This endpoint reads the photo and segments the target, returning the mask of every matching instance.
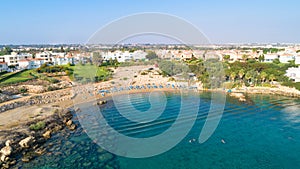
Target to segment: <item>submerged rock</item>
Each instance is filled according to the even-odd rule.
[[[243,93],[230,93],[230,96],[236,98],[240,100],[238,101],[245,102],[246,100],[246,98]]]
[[[34,152],[31,152],[24,154],[21,160],[24,162],[28,162],[35,158],[36,154]]]
[[[101,105],[106,104],[108,102],[105,100],[101,100],[96,104]]]
[[[50,130],[46,131],[43,135],[43,137],[47,139],[51,138],[51,131]]]
[[[10,168],[10,167],[9,163],[6,163],[1,166],[4,166],[2,167],[6,169]]]
[[[72,120],[68,120],[66,123],[67,126],[71,126],[73,124]]]
[[[76,129],[76,125],[74,124],[73,124],[69,126],[70,131],[71,130],[75,130]]]

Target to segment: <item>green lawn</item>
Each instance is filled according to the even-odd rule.
[[[0,79],[0,84],[3,85],[16,83],[23,82],[36,78],[30,74],[30,73],[34,71],[35,70],[27,70],[20,72],[16,73],[9,78],[8,79],[1,81]],[[3,74],[7,77],[9,75]],[[2,79],[3,79],[2,75],[1,78]]]
[[[95,77],[99,79],[97,80],[102,80],[109,77],[110,75],[110,73],[106,68],[102,67],[98,67],[94,65],[87,64],[85,65],[81,65],[79,64],[75,66],[72,66],[69,68],[73,69],[73,75],[75,78],[76,79],[80,81],[82,79],[88,79],[92,80],[96,78]]]
[[[6,77],[11,75],[15,73],[16,72],[6,72],[8,73],[1,74],[0,77],[0,82],[3,78],[7,78]]]
[[[78,65],[80,64],[73,66],[65,66],[73,70],[68,70],[72,72],[74,72],[69,74],[70,78],[77,81],[84,82],[101,81],[108,80],[110,77],[111,73],[104,67],[96,67],[98,66],[88,64],[84,65]],[[26,70],[21,72],[15,73],[16,72],[11,73],[7,73],[0,75],[0,85],[14,84],[15,83],[23,82],[36,78],[38,78],[49,81],[49,77],[46,77],[45,75],[37,73],[36,70],[32,69],[33,70]],[[11,75],[12,76],[6,79],[2,79],[4,78]]]

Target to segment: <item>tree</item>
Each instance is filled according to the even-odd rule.
[[[60,48],[60,52],[65,52],[64,48],[63,47],[62,45]]]
[[[113,61],[113,65],[116,69],[117,67],[119,64],[119,63],[116,57]]]
[[[297,67],[296,63],[295,65],[295,60],[291,60],[287,62],[290,62],[288,63],[288,67]]]
[[[159,58],[158,57],[157,54],[153,51],[149,51],[146,56],[146,58],[150,60],[155,59]]]
[[[258,60],[261,62],[262,62],[266,59],[265,58],[263,54],[259,56]]]
[[[279,58],[277,58],[273,60],[273,63],[276,64],[280,64],[280,62]]]
[[[230,75],[232,81],[235,81],[236,75],[235,71],[234,73],[233,71]]]
[[[238,74],[240,79],[242,79],[245,74],[244,70],[242,69],[240,70],[239,70]]]
[[[111,57],[109,60],[109,65],[113,65],[113,59]]]
[[[0,55],[10,55],[12,51],[12,49],[11,48],[7,46],[8,47],[5,47],[0,51]]]
[[[267,78],[267,73],[265,72],[261,72],[260,77],[263,83],[264,81],[265,83],[266,76]]]
[[[251,73],[249,72],[248,71],[245,75],[245,77],[248,83],[250,82],[251,77]]]
[[[230,55],[224,55],[223,58],[226,62],[227,61],[230,59]]]
[[[257,72],[253,70],[249,71],[251,75],[251,82],[255,82],[256,85],[257,82],[260,77],[259,77]]]
[[[273,82],[276,78],[274,74],[272,74],[269,76],[269,80],[271,80],[272,84]]]
[[[94,52],[92,58],[92,63],[96,65],[96,66],[100,66],[103,62],[103,58],[100,54],[99,52]]]

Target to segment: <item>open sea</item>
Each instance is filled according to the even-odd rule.
[[[85,168],[95,168],[146,169],[265,169],[300,169],[300,99],[271,95],[247,95],[247,102],[239,102],[236,98],[227,97],[222,118],[215,131],[207,141],[201,144],[197,141],[211,106],[211,93],[207,92],[202,93],[191,96],[183,96],[179,93],[171,93],[165,92],[165,96],[157,95],[157,99],[152,99],[150,104],[149,97],[149,93],[130,94],[129,99],[131,104],[138,112],[134,117],[135,120],[145,120],[142,123],[131,121],[123,116],[127,109],[131,112],[131,108],[126,103],[122,104],[122,98],[127,96],[119,96],[117,107],[111,99],[107,104],[99,106],[101,113],[109,125],[117,132],[125,136],[140,139],[162,135],[175,124],[180,111],[183,108],[186,115],[182,124],[175,130],[179,133],[186,129],[186,126],[191,126],[185,137],[181,138],[181,141],[169,150],[160,154],[154,156],[142,158],[131,158],[115,155],[98,146],[97,141],[110,139],[113,145],[119,143],[114,140],[116,137],[108,132],[104,133],[97,127],[91,128],[80,127],[78,119],[80,115],[73,117],[79,127],[76,131],[66,131],[55,135],[46,143],[48,148],[46,153],[42,156],[36,158],[29,163],[22,163],[17,167],[35,169],[45,168],[66,168],[70,169]],[[164,109],[156,119],[150,121],[143,112],[147,112],[153,106],[157,106],[162,105],[163,100],[166,103]],[[96,140],[87,136],[87,132],[102,133],[100,139]],[[176,139],[177,133],[173,134],[163,140],[158,140],[162,143],[168,143],[169,139]],[[189,106],[200,106],[194,120],[193,113]],[[140,149],[147,151],[154,149],[151,145],[147,144]],[[83,117],[91,121],[96,120],[92,116],[100,112],[89,112],[92,117]],[[200,99],[200,104],[194,105],[193,99]],[[180,104],[184,101],[190,103],[183,107]],[[157,111],[162,111],[158,107]],[[123,110],[121,115],[119,110]],[[158,97],[165,97],[161,99]],[[216,102],[213,104],[220,104]],[[132,149],[137,148],[133,146]]]

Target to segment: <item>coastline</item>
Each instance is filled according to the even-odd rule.
[[[38,109],[58,107],[62,109],[74,109],[74,101],[71,88],[65,89],[33,95],[34,96],[25,96],[25,97],[12,100],[0,104],[0,129],[3,130],[5,126],[9,126],[6,128],[11,128],[7,123],[14,120],[23,121],[15,118],[10,120],[2,120],[9,116],[20,117],[24,115],[30,116],[33,111],[26,112],[27,109]],[[263,87],[248,87],[237,89],[203,89],[193,90],[193,92],[220,92],[227,93],[230,97],[230,93],[241,93],[245,95],[250,94],[259,94],[278,95],[283,96],[300,98],[300,91],[296,90],[297,89],[281,86],[279,88]],[[169,88],[164,87],[164,88],[153,89],[155,88],[137,89],[120,91],[112,93],[105,93],[104,97],[98,91],[93,91],[93,95],[88,99],[83,99],[83,102],[87,102],[93,100],[107,100],[112,99],[113,94],[114,95],[134,94],[139,93],[146,93],[154,91],[173,92],[181,92],[187,89]],[[28,121],[25,120],[25,122],[29,122],[33,118],[27,118]],[[7,106],[8,108],[7,110],[3,111]],[[31,99],[35,98],[36,100]]]
[[[37,141],[38,145],[32,145],[29,150],[43,154],[42,150],[44,150],[43,143],[54,134],[67,127],[71,130],[73,130],[77,127],[72,123],[72,114],[70,110],[76,110],[76,103],[74,99],[77,95],[72,94],[72,89],[68,88],[68,89],[59,90],[36,95],[34,97],[47,99],[34,102],[31,104],[20,104],[20,106],[0,113],[0,123],[1,121],[0,130],[1,130],[0,135],[0,149],[3,148],[5,142],[9,140],[13,140],[14,146],[14,153],[11,157],[16,157],[16,152],[19,154],[25,151],[19,146],[15,147],[24,139],[28,139],[33,136],[35,139],[43,141]],[[237,101],[244,102],[245,95],[250,94],[266,94],[279,95],[300,98],[300,91],[286,87],[275,88],[265,87],[247,87],[249,88],[237,89],[233,89],[229,92],[225,89],[189,90],[196,93],[207,92],[220,92],[224,93],[230,97],[235,98]],[[172,88],[165,88],[154,88],[136,89],[120,91],[112,93],[107,93],[103,96],[99,91],[99,89],[94,89],[91,93],[87,94],[90,97],[82,99],[83,102],[78,102],[77,104],[83,103],[95,100],[98,105],[105,104],[107,100],[111,100],[114,95],[120,95],[142,93],[147,93],[155,91],[170,92],[183,92],[188,89]],[[33,131],[29,129],[30,125],[38,122],[39,121],[45,121],[49,126],[42,130],[38,131]],[[26,102],[33,96],[26,96],[26,97],[8,101],[8,105],[15,102]],[[29,161],[33,157],[27,156],[24,157],[23,162]],[[12,165],[17,161],[13,158],[14,160],[5,159]],[[59,97],[59,100],[52,99]],[[48,96],[53,94],[55,97]],[[6,104],[5,103],[1,103],[0,105]],[[54,112],[60,112],[58,114]]]

